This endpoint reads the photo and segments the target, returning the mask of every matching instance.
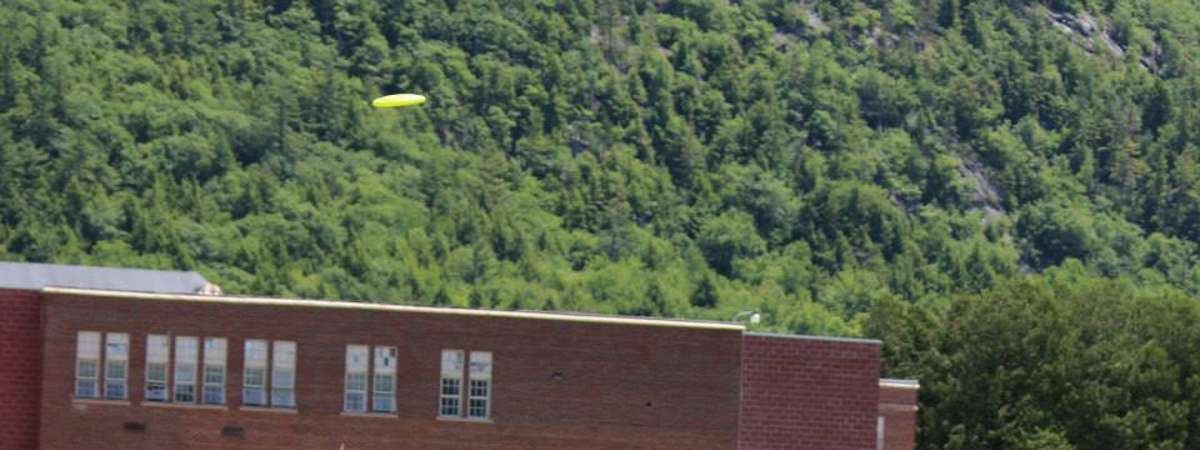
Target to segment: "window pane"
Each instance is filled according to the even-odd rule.
[[[346,389],[352,391],[365,391],[366,389],[367,378],[365,373],[352,373],[347,375],[347,380]]]
[[[380,393],[390,393],[394,392],[394,375],[377,374],[374,380],[374,391]]]
[[[176,345],[175,349],[176,355],[176,360],[180,362],[190,362],[194,364],[198,359],[199,353],[198,342],[198,338],[186,336],[178,336],[176,339]]]
[[[225,368],[222,366],[206,366],[204,370],[203,403],[208,404],[225,404]]]
[[[129,344],[129,335],[124,333],[106,333],[105,338],[105,375],[104,394],[105,398],[115,400],[123,400],[127,398],[126,387],[128,350]]]
[[[454,378],[443,378],[441,385],[441,392],[439,413],[444,416],[459,416],[461,404],[461,380]]]
[[[278,369],[272,373],[273,383],[273,387],[290,388],[294,386],[294,371]]]
[[[100,347],[101,337],[99,332],[86,331],[82,331],[77,333],[77,359],[99,359],[100,355]]]
[[[274,346],[273,363],[275,368],[290,369],[295,367],[296,347],[295,342],[287,341],[275,341]]]
[[[453,378],[462,376],[464,360],[464,355],[462,350],[443,350],[442,355],[442,364],[441,366],[442,374],[444,378],[448,377]]]
[[[175,339],[175,360],[173,400],[180,403],[195,403],[196,399],[196,386],[195,388],[197,366],[199,358],[199,341],[198,337],[178,336]]]
[[[128,355],[129,335],[125,333],[108,333],[106,336],[106,350],[105,357],[108,359],[127,359]]]
[[[294,405],[293,389],[273,388],[271,396],[271,403],[273,407],[293,407]]]
[[[126,378],[126,365],[124,361],[108,361],[106,369],[106,379],[113,380],[122,380]]]
[[[224,385],[205,385],[203,389],[203,403],[208,404],[217,405],[224,404]]]
[[[368,366],[367,356],[368,354],[368,347],[363,345],[347,345],[346,360],[346,367],[347,371],[366,371]]]
[[[442,395],[447,396],[455,395],[459,395],[461,382],[456,379],[442,379]]]
[[[272,365],[271,407],[295,407],[294,388],[295,383],[296,343],[289,341],[275,341],[273,344]]]
[[[397,349],[394,347],[375,347],[374,370],[378,375],[379,373],[394,374],[396,370],[396,359]]]
[[[459,404],[458,399],[452,398],[442,397],[441,402],[440,415],[447,416],[459,416]]]
[[[191,384],[181,384],[177,382],[175,386],[175,394],[174,401],[182,403],[195,403],[195,387]]]
[[[265,405],[265,393],[264,389],[257,387],[245,387],[243,394],[243,403],[250,406],[261,406]]]
[[[477,418],[485,418],[489,416],[490,390],[490,380],[471,380],[469,386],[468,417]]]
[[[206,366],[204,373],[204,383],[224,383],[224,366]]]
[[[96,382],[93,380],[77,380],[76,385],[76,393],[75,397],[78,398],[89,399],[96,398],[97,394],[96,390],[97,390]]]
[[[105,394],[105,398],[112,400],[122,400],[126,399],[126,384],[121,380],[120,382],[106,382]]]
[[[395,404],[393,394],[382,395],[377,393],[373,397],[373,410],[376,412],[395,412]]]
[[[79,360],[77,367],[77,378],[93,378],[97,377],[97,361],[93,360]]]
[[[192,383],[195,381],[196,371],[194,364],[189,364],[177,363],[176,367],[175,376],[176,383]]]
[[[472,380],[470,386],[470,396],[475,397],[486,397],[488,394],[488,390],[489,386],[487,381]]]
[[[247,340],[245,343],[245,367],[266,367],[267,357],[267,341],[263,340]]]
[[[474,399],[470,399],[468,416],[474,418],[487,418],[487,401],[482,399]]]
[[[156,381],[165,382],[167,378],[167,364],[163,363],[150,363],[147,367],[147,380],[152,382]]]
[[[244,384],[248,386],[256,386],[260,387],[265,385],[265,378],[266,372],[264,368],[247,368],[245,371]]]
[[[147,360],[146,373],[146,390],[145,397],[147,401],[165,402],[168,398],[167,386],[169,353],[169,337],[165,335],[148,335],[146,356]]]
[[[153,382],[155,383],[147,383],[146,399],[150,401],[166,401],[167,397],[166,388],[166,383]]]
[[[226,363],[227,342],[225,338],[205,338],[204,343],[204,360],[206,364],[223,365]]]
[[[366,407],[365,402],[365,394],[361,392],[347,392],[345,396],[345,410],[351,412],[365,412]]]
[[[470,360],[469,375],[471,379],[480,379],[478,380],[490,379],[492,374],[492,352],[482,352],[474,351],[470,353]]]
[[[147,361],[150,363],[167,363],[169,358],[169,338],[165,335],[149,335],[147,338]]]

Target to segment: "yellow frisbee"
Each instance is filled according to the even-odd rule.
[[[396,94],[379,97],[372,101],[372,106],[376,108],[399,108],[418,105],[425,103],[426,99],[424,96],[415,94]]]

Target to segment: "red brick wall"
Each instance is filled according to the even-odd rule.
[[[879,369],[880,347],[877,341],[835,340],[795,337],[747,334],[744,338],[741,418],[738,441],[740,450],[777,449],[874,450],[879,396]]]
[[[731,449],[737,446],[741,335],[737,330],[710,330],[418,313],[47,296],[42,423],[43,449],[296,448],[337,449],[344,440],[348,449],[532,448],[621,449],[658,448]],[[232,408],[208,409],[141,405],[144,388],[146,334],[229,337],[228,395]],[[75,333],[83,330],[131,333],[129,404],[90,404],[71,400]],[[298,341],[297,394],[298,414],[239,410],[244,337]],[[436,420],[441,349],[493,351],[494,357],[493,423],[468,423]],[[349,344],[398,346],[397,418],[342,416],[345,345]],[[222,437],[224,426],[244,427],[244,438]],[[146,425],[141,433],[123,429],[127,421]],[[561,371],[566,379],[552,382],[552,373]]]
[[[38,415],[39,399],[41,315],[38,293],[33,291],[0,290],[0,397],[4,404],[0,409],[0,450],[37,448]]]
[[[884,438],[885,450],[911,450],[915,448],[915,442],[917,410],[917,389],[909,388],[891,387],[881,384],[880,393],[879,415],[885,418]]]

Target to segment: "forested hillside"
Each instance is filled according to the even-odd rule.
[[[518,309],[558,309],[726,320],[742,309],[762,310],[764,331],[884,337],[887,374],[925,379],[922,445],[928,448],[1200,448],[1200,362],[1195,358],[1200,234],[1200,4],[1193,0],[1117,1],[872,0],[442,1],[311,0],[103,1],[5,0],[0,22],[0,259],[198,270],[232,293]],[[399,111],[371,111],[368,100],[394,91],[426,94],[428,105]]]

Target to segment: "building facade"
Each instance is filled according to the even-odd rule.
[[[883,414],[878,341],[753,334],[736,324],[556,313],[467,310],[370,304],[44,287],[38,290],[0,290],[0,353],[7,363],[0,370],[0,391],[13,407],[0,411],[0,449],[159,449],[163,448],[326,449],[550,448],[561,449],[841,449],[912,448],[911,431],[907,447],[881,446],[880,436],[899,439],[903,432],[880,431],[880,424],[908,424]],[[915,396],[908,414],[915,419]]]

